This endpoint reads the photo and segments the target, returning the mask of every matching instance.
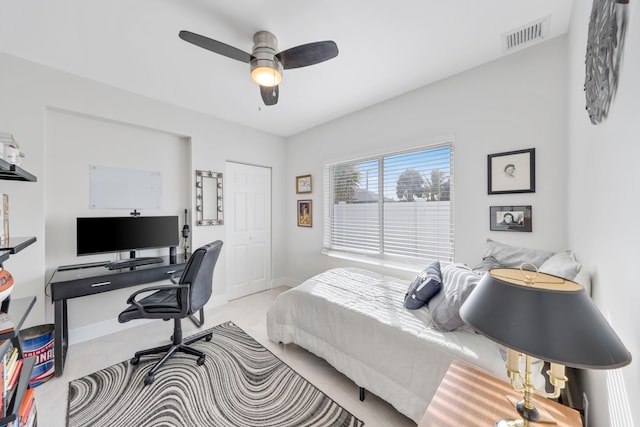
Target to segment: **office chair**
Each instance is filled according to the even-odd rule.
[[[182,352],[196,356],[198,365],[204,364],[205,355],[201,352],[188,345],[203,338],[209,342],[213,334],[198,335],[183,341],[181,319],[187,318],[200,310],[210,298],[212,291],[213,272],[223,244],[223,241],[216,241],[199,248],[193,252],[186,265],[184,271],[177,284],[169,284],[149,287],[139,290],[131,295],[126,302],[131,305],[118,316],[119,323],[123,323],[133,319],[161,319],[165,320],[174,319],[174,328],[171,344],[137,352],[129,362],[133,365],[137,365],[141,356],[165,353],[161,360],[156,363],[147,374],[144,381],[145,386],[154,382],[155,374],[170,357],[176,352]],[[138,300],[138,295],[155,291],[155,292]]]

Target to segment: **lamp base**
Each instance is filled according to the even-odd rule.
[[[521,419],[501,419],[497,421],[494,425],[494,427],[528,427],[534,422],[540,421],[540,414],[536,407],[527,408],[524,401],[520,399],[515,405],[516,409],[521,416]]]

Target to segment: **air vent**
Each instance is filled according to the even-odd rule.
[[[550,16],[548,16],[528,24],[524,26],[506,33],[502,34],[503,44],[503,52],[508,53],[531,45],[543,40],[548,36]]]

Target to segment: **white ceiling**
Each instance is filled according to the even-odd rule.
[[[549,39],[567,33],[573,0],[345,0],[20,0],[0,0],[0,51],[24,58],[136,93],[279,135],[288,136],[498,58],[504,54],[501,35],[550,15]],[[280,50],[315,41],[335,40],[340,52],[337,58],[309,67],[284,71],[278,105],[267,107],[262,104],[258,86],[250,78],[249,65],[197,47],[179,39],[178,32],[184,29],[218,40],[250,53],[252,48],[252,35],[258,30],[269,30],[277,36]]]

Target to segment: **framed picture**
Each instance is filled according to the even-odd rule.
[[[296,179],[296,192],[297,194],[306,193],[310,193],[312,192],[312,188],[311,175],[305,175],[301,176],[297,176]]]
[[[532,232],[532,206],[490,206],[490,230],[497,231]]]
[[[488,194],[496,194],[519,193],[535,192],[535,148],[488,155]]]
[[[297,200],[297,225],[301,227],[312,227],[312,200]]]

